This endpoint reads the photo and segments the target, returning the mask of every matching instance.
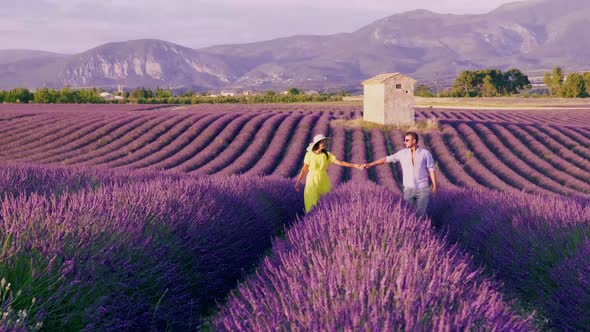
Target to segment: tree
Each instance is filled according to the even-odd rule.
[[[527,90],[531,88],[531,84],[529,80],[527,75],[524,75],[519,69],[513,68],[507,71],[504,75],[505,79],[504,78],[505,84],[503,93],[508,94],[514,94],[519,93],[520,90]]]
[[[425,97],[432,97],[433,95],[432,91],[430,89],[427,85],[423,84],[420,84],[416,86],[414,94],[416,95],[414,96]]]
[[[104,101],[100,96],[99,91],[96,89],[81,89],[83,90],[78,90],[78,98],[79,102],[84,103],[103,103]]]
[[[562,68],[558,67],[557,67],[553,69],[553,80],[554,86],[562,87],[564,80],[564,74]]]
[[[293,88],[288,89],[288,94],[291,95],[296,95],[300,94],[300,90],[296,88],[292,87]]]
[[[531,85],[528,76],[524,75],[520,70],[513,68],[504,73],[497,69],[488,69],[473,71],[462,71],[453,85],[452,91],[444,94],[451,96],[491,96],[516,94],[523,90],[530,89]]]
[[[476,76],[473,72],[469,71],[462,71],[458,77],[453,85],[453,90],[461,91],[464,96],[469,96],[471,92],[472,92],[476,85]]]
[[[155,97],[158,98],[168,98],[172,97],[172,93],[170,90],[166,89],[157,88],[155,93]]]
[[[553,80],[551,74],[547,72],[547,73],[544,74],[543,80],[548,90],[550,96],[553,96],[554,94],[555,88],[553,84]]]
[[[16,88],[6,92],[5,99],[6,102],[15,103],[28,103],[33,100],[34,96],[28,89],[24,88]]]
[[[544,82],[547,87],[549,91],[550,96],[558,96],[562,87],[564,78],[563,71],[559,66],[553,69],[552,73],[544,73]]]
[[[185,92],[180,95],[181,97],[185,97],[190,98],[196,95],[194,91],[191,89],[189,89],[189,90]]]
[[[154,93],[150,90],[142,87],[141,87],[134,89],[131,93],[131,98],[140,99],[154,98]]]
[[[34,94],[33,102],[37,103],[56,103],[58,98],[58,93],[54,89],[46,88],[42,88],[37,90]]]
[[[73,91],[69,86],[67,86],[62,89],[59,92],[57,100],[58,103],[75,103],[79,102],[77,91]]]
[[[585,83],[586,92],[586,96],[590,96],[590,72],[587,72],[583,74],[583,78]]]
[[[492,77],[490,75],[486,75],[483,80],[482,91],[483,96],[486,97],[492,97],[497,95],[498,93],[496,86],[494,85],[492,81]]]
[[[582,75],[574,72],[569,74],[563,86],[560,90],[560,96],[568,98],[578,98],[586,96],[586,88],[584,79]]]

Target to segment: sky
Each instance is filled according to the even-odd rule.
[[[511,0],[414,0],[410,1],[396,0],[0,0],[0,49],[29,49],[71,54],[82,52],[105,43],[148,38],[170,41],[187,47],[198,48],[217,45],[245,43],[303,34],[324,35],[354,31],[384,17],[416,9],[426,9],[443,14],[475,14],[486,13]]]

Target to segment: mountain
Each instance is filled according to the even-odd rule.
[[[32,87],[46,86],[57,87],[61,85],[57,78],[60,73],[60,70],[71,56],[62,54],[41,51],[23,50],[0,50],[0,89],[10,89],[17,86]]]
[[[70,59],[60,73],[60,81],[70,86],[100,86],[121,84],[131,87],[141,86],[154,87],[191,87],[199,89],[210,89],[229,84],[237,79],[240,71],[227,57],[217,56],[171,43],[157,40],[136,40],[127,42],[111,43],[103,45],[80,54]]]
[[[568,71],[588,70],[586,59],[590,58],[590,34],[584,33],[590,22],[590,3],[586,0],[530,0],[503,5],[490,13],[478,15],[461,15],[439,14],[425,10],[418,10],[389,16],[353,32],[324,36],[296,36],[248,44],[215,46],[199,49],[193,49],[160,40],[139,40],[106,44],[79,54],[71,55],[0,51],[0,88],[12,87],[16,84],[30,87],[70,85],[74,87],[123,85],[130,88],[138,86],[152,87],[190,88],[197,90],[238,89],[281,89],[291,87],[307,89],[360,89],[362,80],[382,72],[402,72],[424,82],[448,82],[464,69],[496,68],[505,70],[514,67],[530,73],[541,73],[559,65]]]

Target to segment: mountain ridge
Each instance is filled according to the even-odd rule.
[[[352,32],[327,35],[301,35],[243,44],[219,45],[195,49],[161,40],[145,39],[108,43],[74,55],[45,54],[39,51],[19,56],[0,50],[0,89],[12,88],[17,83],[32,88],[44,86],[57,87],[68,85],[75,87],[124,85],[129,88],[140,86],[177,88],[199,90],[246,89],[260,90],[296,87],[306,89],[359,90],[364,79],[383,72],[401,72],[422,81],[437,84],[449,81],[461,71],[488,68],[506,69],[515,67],[525,71],[537,71],[559,66],[571,71],[587,70],[585,61],[590,55],[590,36],[582,33],[590,21],[590,3],[579,0],[530,0],[506,4],[486,14],[468,15],[441,14],[426,10],[416,10],[385,17]]]

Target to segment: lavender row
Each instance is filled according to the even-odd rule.
[[[225,165],[217,170],[217,174],[221,175],[240,174],[251,168],[254,164],[262,158],[265,152],[269,150],[274,145],[281,145],[283,137],[280,136],[281,126],[290,115],[285,113],[280,113],[274,115],[262,125],[243,152]]]
[[[127,153],[115,159],[109,160],[100,164],[109,167],[113,167],[122,166],[126,164],[137,160],[153,151],[152,146],[157,145],[157,141],[163,136],[178,126],[186,126],[190,125],[190,121],[187,120],[188,114],[178,114],[180,115],[166,117],[164,121],[158,124],[147,132],[128,144],[127,149]]]
[[[181,143],[182,147],[172,155],[169,156],[165,159],[151,165],[150,168],[157,169],[167,169],[172,168],[182,163],[203,149],[233,120],[240,116],[242,114],[225,114],[221,116],[210,115],[197,122],[192,128],[188,137],[185,137],[186,141]]]
[[[29,195],[33,193],[43,196],[54,195],[58,196],[66,192],[71,193],[86,190],[95,190],[104,185],[118,185],[153,180],[161,177],[161,173],[145,170],[131,172],[119,170],[115,171],[107,169],[71,166],[67,168],[48,165],[32,165],[9,162],[0,162],[0,199],[9,196]],[[179,179],[187,176],[170,174],[165,176],[172,179]]]
[[[590,149],[590,135],[587,131],[581,130],[584,128],[577,128],[561,127],[567,135],[574,138],[574,141],[579,142],[587,149]]]
[[[473,255],[477,263],[484,265],[488,273],[492,274],[502,281],[510,294],[514,294],[523,305],[537,311],[541,321],[546,320],[546,328],[556,330],[584,330],[588,325],[588,304],[590,285],[586,277],[590,263],[590,256],[586,255],[590,238],[590,207],[587,201],[570,199],[556,196],[538,195],[520,193],[478,192],[463,190],[437,195],[433,200],[429,211],[434,223],[448,236],[450,241],[459,243],[462,248]]]
[[[156,139],[158,135],[184,119],[184,115],[176,115],[174,116],[163,116],[157,120],[153,119],[148,121],[143,125],[138,128],[140,130],[135,130],[127,134],[106,149],[108,153],[103,153],[99,156],[94,156],[90,159],[85,160],[83,164],[92,165],[112,165],[112,163],[132,154],[140,149],[146,144]]]
[[[311,114],[306,116],[301,120],[287,146],[281,147],[286,150],[284,157],[272,172],[273,175],[284,177],[290,177],[292,173],[297,171],[296,169],[301,167],[303,163],[303,158],[305,150],[313,137],[312,131],[316,124],[324,115]]]
[[[419,219],[401,203],[399,195],[370,184],[351,183],[341,187],[321,200],[314,212],[307,215],[289,230],[286,239],[275,242],[272,257],[266,259],[257,272],[244,282],[221,309],[214,322],[214,328],[222,331],[295,330],[334,331],[338,330],[397,331],[465,330],[531,331],[533,327],[530,318],[515,315],[499,291],[498,285],[482,276],[480,271],[472,267],[471,261],[454,247],[449,248],[430,228],[428,220]]]
[[[572,154],[568,154],[563,147],[555,147],[554,142],[549,142],[549,139],[533,127],[520,128],[509,126],[508,129],[517,137],[522,140],[525,146],[531,151],[527,156],[530,162],[536,166],[541,172],[558,182],[566,186],[582,192],[590,193],[590,172],[582,170],[580,166],[586,164],[590,164],[585,160],[579,160],[582,158],[572,158]]]
[[[90,150],[89,146],[113,132],[115,132],[121,128],[138,119],[138,117],[126,116],[122,116],[117,119],[113,119],[94,129],[86,128],[90,130],[84,134],[81,132],[77,135],[71,137],[71,139],[65,140],[60,144],[57,144],[53,146],[46,146],[46,145],[39,147],[37,151],[29,152],[29,156],[25,158],[27,161],[42,162],[47,162],[46,160],[56,161],[65,159],[64,156],[73,155],[72,153],[81,154],[81,151],[88,151]]]
[[[494,134],[506,142],[516,142],[510,146],[512,151],[515,156],[513,159],[518,163],[515,169],[520,170],[522,175],[528,178],[532,182],[537,185],[553,192],[566,195],[575,193],[577,192],[557,182],[540,171],[532,167],[535,161],[538,161],[538,157],[531,153],[524,145],[520,144],[515,131],[510,131],[503,126],[491,125],[488,128],[492,130]]]
[[[137,135],[137,132],[143,130],[149,130],[151,124],[153,125],[155,119],[164,117],[159,114],[150,114],[148,115],[139,115],[122,126],[97,138],[94,142],[92,142],[78,150],[66,151],[45,157],[40,159],[39,162],[56,163],[58,162],[72,164],[83,163],[88,160],[100,157],[120,148],[128,141],[128,137],[132,135]]]
[[[30,126],[27,131],[21,131],[9,142],[5,142],[5,144],[14,146],[15,148],[25,149],[29,146],[35,147],[42,143],[52,142],[54,139],[58,139],[63,135],[82,128],[86,125],[92,125],[94,122],[106,120],[103,114],[84,114],[80,115],[76,115],[68,118],[59,116],[53,116],[47,119],[47,121],[42,123],[38,123],[39,118],[29,120],[36,125]]]
[[[55,134],[40,138],[31,144],[19,144],[15,147],[14,151],[10,152],[14,159],[28,159],[35,156],[36,154],[41,153],[62,147],[101,128],[119,120],[123,116],[119,116],[112,119],[90,119],[90,122],[86,119],[80,119],[80,123],[68,126],[68,125],[63,126],[65,129],[55,133]]]
[[[574,130],[566,127],[554,127],[548,126],[543,129],[545,129],[545,133],[558,142],[571,152],[587,160],[590,160],[590,139],[584,137]],[[583,167],[582,168],[587,171],[590,171],[589,167]]]
[[[150,110],[162,108],[164,109],[172,107],[174,105],[150,104],[110,104],[106,105],[102,104],[0,104],[0,112],[22,112],[49,113],[72,113],[72,114],[89,112],[88,113],[106,112],[111,113],[117,112],[140,111]]]
[[[456,128],[452,127],[467,146],[467,151],[481,161],[482,166],[492,171],[498,178],[498,182],[501,181],[507,185],[501,187],[501,190],[509,192],[521,191],[534,192],[542,192],[549,193],[550,191],[544,190],[524,178],[515,171],[520,169],[509,167],[511,166],[516,167],[511,159],[516,157],[510,154],[494,135],[486,135],[486,130],[476,131],[465,123],[460,124],[456,124]],[[477,132],[480,132],[488,141],[484,141],[478,136]],[[488,144],[493,144],[493,152],[488,148]],[[499,155],[505,156],[506,160],[499,159]]]
[[[159,123],[163,121],[167,117],[163,115],[151,115],[150,115],[136,123],[134,120],[133,126],[124,128],[127,131],[118,132],[110,139],[105,140],[97,149],[91,151],[88,154],[76,155],[62,161],[64,164],[73,165],[79,164],[94,165],[104,161],[112,160],[119,157],[128,151],[124,151],[130,143],[148,132]]]
[[[424,136],[426,140],[435,160],[439,161],[439,169],[452,184],[459,187],[466,187],[479,190],[487,189],[476,181],[467,173],[465,171],[462,165],[454,158],[452,153],[444,142],[441,132],[433,131]]]
[[[202,114],[202,116],[194,119],[189,125],[189,127],[184,130],[175,137],[174,140],[160,149],[150,154],[146,157],[128,166],[135,168],[140,168],[161,169],[160,165],[166,162],[169,158],[173,158],[178,153],[184,149],[200,135],[209,125],[222,116],[219,114]]]
[[[463,141],[452,126],[448,125],[441,129],[446,142],[458,161],[462,164],[466,172],[467,172],[478,182],[487,188],[499,190],[510,190],[511,187],[501,180],[489,169],[482,165],[476,154],[467,147],[466,142]]]
[[[394,169],[392,165],[386,164],[386,165],[370,169],[369,172],[373,172],[376,182],[380,185],[386,186],[386,187],[395,192],[400,192],[400,186],[397,182],[394,176]],[[372,159],[371,161],[377,160],[391,154],[394,152],[388,149],[386,137],[382,131],[378,129],[373,129],[370,133],[371,137],[370,144]]]
[[[142,146],[139,150],[137,150],[132,154],[119,159],[107,164],[109,166],[124,166],[130,168],[138,168],[138,165],[142,165],[144,159],[152,158],[153,155],[166,149],[179,136],[186,131],[196,122],[206,115],[199,114],[186,117],[172,126],[164,130],[158,134],[153,139],[147,138],[151,141],[146,144],[141,141],[137,143]]]
[[[39,304],[34,316],[49,330],[105,330],[194,329],[200,325],[199,317],[232,288],[244,271],[248,271],[270,244],[271,237],[302,210],[302,200],[292,189],[292,182],[285,179],[227,178],[177,179],[162,178],[135,184],[104,186],[92,192],[82,191],[76,194],[63,194],[59,197],[46,197],[35,195],[7,198],[2,201],[1,237],[13,239],[2,248],[2,272],[13,276],[13,288],[26,290],[22,298],[36,298]]]
[[[253,118],[245,124],[238,134],[233,137],[224,150],[217,153],[216,156],[207,163],[192,172],[198,174],[212,174],[231,163],[237,158],[244,153],[251,144],[256,134],[265,123],[274,116],[279,118],[280,114],[268,112]]]
[[[234,138],[251,119],[261,116],[261,113],[246,113],[233,119],[222,131],[218,133],[210,143],[202,149],[197,151],[198,152],[182,163],[172,168],[170,170],[188,172],[194,170],[204,165],[210,161],[219,153],[225,149],[232,142]]]
[[[565,169],[568,173],[573,172],[572,175],[590,184],[590,161],[572,152],[566,147],[548,135],[548,129],[546,128],[539,129],[531,126],[528,126],[522,129],[526,130],[526,134],[529,135],[539,142],[541,144],[536,144],[536,147],[542,147],[546,152],[542,154],[544,156],[549,153],[557,155],[553,158],[547,158],[550,163],[561,169]]]
[[[346,153],[346,129],[341,126],[331,126],[331,131],[332,140],[330,143],[329,148],[330,152],[336,156],[339,160],[343,160],[348,161],[348,157]],[[332,187],[334,188],[346,181],[345,176],[348,169],[343,167],[341,167],[334,165],[330,165],[327,171]]]
[[[16,159],[31,161],[36,161],[41,160],[46,157],[56,157],[62,153],[66,153],[70,151],[77,151],[82,147],[90,143],[95,140],[97,136],[103,136],[130,121],[128,116],[118,116],[111,119],[94,122],[74,132],[51,141],[51,139],[34,148],[19,152],[15,152],[12,156],[18,157]]]
[[[576,192],[561,184],[576,180],[561,172],[556,172],[542,163],[548,164],[535,155],[527,151],[525,147],[520,145],[518,141],[510,140],[501,143],[496,136],[488,133],[487,138],[492,142],[496,141],[495,147],[500,149],[486,155],[493,161],[495,155],[504,157],[502,161],[492,164],[485,165],[493,170],[499,176],[503,176],[507,183],[521,189],[531,192],[538,192],[543,193],[547,190],[562,194],[572,194]],[[474,141],[478,140],[477,134],[473,131],[465,124],[458,125],[461,132],[470,134],[466,137],[466,142],[473,144]],[[518,172],[522,176],[527,178],[534,187],[521,181],[515,182],[510,181],[520,179],[517,177],[506,177],[506,173],[513,173]],[[483,141],[479,146],[471,145],[478,148],[476,153],[486,149]],[[480,125],[480,129],[484,132],[488,131]],[[520,151],[516,155],[514,151]],[[577,184],[585,185],[577,181]],[[502,147],[503,144],[508,146]],[[498,126],[494,124],[490,126]]]
[[[80,119],[75,118],[69,119],[66,121],[59,121],[51,125],[45,126],[39,129],[30,130],[19,135],[20,137],[10,142],[5,144],[5,150],[8,155],[17,151],[25,151],[30,148],[34,148],[44,144],[50,143],[64,135],[66,135],[71,132],[77,130],[100,120],[100,116],[95,115],[90,117],[84,117]]]
[[[368,162],[367,157],[367,146],[366,146],[364,130],[361,128],[353,128],[350,133],[349,131],[351,143],[350,159],[349,162],[359,164],[363,164]],[[351,181],[356,182],[362,183],[370,180],[369,179],[367,170],[362,170],[350,169]]]
[[[34,155],[30,160],[31,161],[42,163],[57,163],[77,156],[90,155],[104,146],[118,139],[143,123],[148,120],[146,118],[138,115],[126,117],[119,121],[113,122],[112,125],[106,126],[92,134],[59,148]]]
[[[507,145],[494,134],[485,125],[479,124],[475,124],[473,130],[469,127],[462,125],[459,126],[461,130],[471,137],[471,141],[478,140],[477,135],[473,134],[476,130],[482,137],[480,146],[481,150],[485,150],[485,152],[477,151],[477,153],[487,155],[486,157],[491,162],[490,167],[500,176],[513,186],[523,191],[535,193],[550,193],[552,191],[539,186],[532,177],[530,166],[517,156],[514,152],[514,148],[513,144]],[[494,158],[499,160],[495,163],[493,162]]]
[[[8,120],[1,123],[0,130],[0,143],[4,144],[12,139],[12,138],[19,137],[19,133],[24,132],[32,128],[38,128],[45,125],[50,125],[58,120],[48,115],[35,115],[35,116],[20,118],[8,121]]]
[[[279,126],[274,137],[274,141],[262,154],[255,164],[248,169],[242,169],[238,172],[247,175],[267,175],[272,173],[273,171],[287,155],[287,151],[295,134],[295,133],[301,124],[309,125],[315,118],[308,115],[304,115],[297,113],[289,115]]]

